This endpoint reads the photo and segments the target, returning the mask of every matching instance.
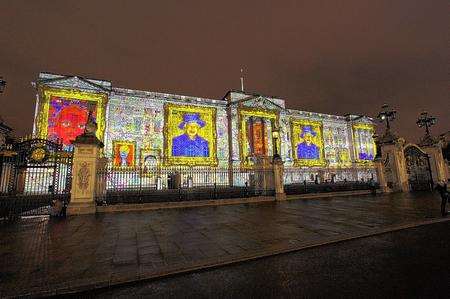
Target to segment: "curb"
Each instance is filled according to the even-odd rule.
[[[248,255],[232,258],[226,260],[216,259],[190,266],[178,267],[174,267],[166,271],[145,275],[145,274],[133,277],[123,277],[114,281],[108,280],[109,281],[88,282],[83,280],[66,287],[42,292],[20,294],[17,296],[30,296],[34,297],[66,295],[98,290],[109,287],[124,286],[128,284],[133,284],[146,281],[174,276],[203,270],[216,268],[240,263],[255,260],[262,258],[300,251],[326,245],[336,244],[344,242],[383,234],[432,224],[450,221],[450,218],[441,218],[418,222],[410,224],[406,224],[394,227],[381,229],[367,233],[334,240],[330,240],[314,244],[295,246],[288,246],[284,248],[263,251]]]
[[[358,190],[354,191],[346,191],[323,193],[315,193],[295,195],[289,195],[283,200],[276,200],[275,196],[264,196],[244,198],[226,199],[208,200],[186,201],[176,202],[154,203],[119,204],[106,206],[97,206],[96,209],[97,213],[114,213],[121,212],[142,211],[166,209],[187,208],[210,206],[218,206],[240,204],[260,203],[271,202],[282,202],[300,199],[315,199],[332,197],[337,196],[347,196],[366,195],[372,192],[369,190]]]

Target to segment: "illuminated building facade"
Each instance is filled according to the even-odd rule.
[[[284,99],[239,91],[229,91],[221,100],[126,89],[113,87],[111,82],[78,77],[41,73],[35,85],[37,92],[37,100],[34,127],[34,136],[60,141],[67,147],[71,147],[71,141],[84,131],[84,126],[89,115],[98,123],[97,137],[105,143],[104,154],[115,167],[143,167],[184,165],[195,167],[255,167],[261,157],[272,157],[276,146],[285,166],[292,171],[285,175],[285,183],[315,180],[318,174],[323,179],[338,181],[376,178],[373,163],[376,148],[372,137],[375,129],[372,119],[362,116],[338,116],[287,109]],[[273,128],[280,131],[275,145],[272,136]]]

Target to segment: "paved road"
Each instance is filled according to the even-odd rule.
[[[440,219],[440,200],[438,195],[425,192],[416,194],[408,193],[373,196],[339,196],[323,199],[308,199],[238,205],[105,214],[70,217],[66,220],[28,219],[10,225],[0,226],[0,297],[32,294],[49,295],[73,291],[85,290],[159,276],[169,273],[251,258],[347,238],[425,221]]]
[[[80,294],[100,298],[128,298],[132,297],[165,298],[336,298],[450,298],[450,222],[443,222],[350,241],[303,250],[298,252],[280,255],[234,265],[142,283],[135,285],[104,290],[93,293]]]

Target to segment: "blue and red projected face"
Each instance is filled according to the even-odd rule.
[[[133,141],[113,141],[113,146],[114,166],[117,167],[130,167],[135,166],[135,155],[136,143]]]
[[[87,101],[63,98],[55,96],[51,98],[50,102],[48,118],[48,138],[54,141],[61,140],[64,145],[70,145],[75,138],[83,133],[90,109],[92,112],[92,117],[95,122],[96,116],[96,111],[95,107],[96,105]]]
[[[193,166],[208,165],[217,165],[216,150],[216,123],[215,125],[216,112],[215,108],[198,106],[167,104],[165,106],[165,129],[164,133],[165,143],[164,149],[167,160],[164,162],[169,165],[189,165]]]
[[[201,118],[200,113],[184,113],[182,117],[182,122],[177,126],[185,132],[179,135],[172,138],[172,157],[209,157],[209,142],[204,138],[199,135],[200,131],[206,124]]]
[[[323,130],[323,125],[321,121],[318,121],[306,119],[291,119],[291,127],[292,145],[294,153],[294,165],[299,166],[306,166],[310,167],[317,166],[321,166],[325,165],[324,155]]]

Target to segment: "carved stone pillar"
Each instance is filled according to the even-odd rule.
[[[389,170],[389,177],[387,180],[389,187],[394,191],[400,191],[405,192],[409,191],[408,177],[406,167],[406,163],[403,148],[404,144],[404,140],[400,138],[389,143],[385,143],[381,145],[382,159],[385,163],[385,167]]]
[[[383,193],[390,192],[390,190],[387,185],[387,184],[383,162],[381,159],[378,159],[374,161],[374,163],[377,177],[380,188]]]
[[[275,199],[278,200],[284,200],[286,199],[286,195],[284,191],[284,164],[282,160],[281,159],[277,159],[275,158],[273,162],[274,181],[275,195]]]
[[[256,195],[266,195],[267,190],[274,190],[273,174],[271,166],[268,157],[262,156],[255,156],[255,161],[253,166],[254,172],[254,186]]]
[[[97,184],[97,171],[100,165],[99,156],[100,147],[96,144],[88,144],[76,143],[73,160],[73,179],[71,193],[71,200],[66,213],[70,215],[81,214],[92,214],[96,212],[95,195]]]
[[[421,149],[426,152],[429,156],[430,165],[432,177],[433,184],[435,184],[439,181],[447,182],[448,178],[446,168],[447,166],[442,154],[442,150],[440,145],[441,144],[437,143],[433,145],[423,146],[422,145]]]
[[[95,123],[87,123],[85,133],[77,137],[73,143],[74,145],[73,167],[72,174],[73,176],[71,194],[71,200],[67,210],[67,215],[90,214],[94,214],[96,211],[95,197],[97,192],[99,192],[99,186],[104,187],[104,182],[98,180],[99,176],[97,174],[100,167],[104,167],[105,163],[104,159],[100,159],[100,152],[103,147],[103,143],[96,138],[95,133],[97,127]]]

